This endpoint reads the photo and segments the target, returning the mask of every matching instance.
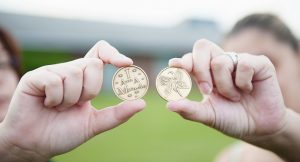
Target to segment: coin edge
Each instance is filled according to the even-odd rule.
[[[183,99],[187,97],[188,97],[189,93],[190,94],[192,87],[192,82],[190,74],[184,69],[183,68],[173,67],[166,67],[160,71],[157,75],[156,80],[156,85],[155,83],[156,87],[156,90],[161,98],[162,98],[167,101],[178,101],[176,100],[169,100],[163,97],[159,91],[157,87],[159,86],[157,86],[158,82],[158,76],[160,76],[160,74],[164,71],[168,69],[173,68],[179,69],[185,72],[189,77],[190,84],[191,86],[187,95],[188,96],[186,96],[180,99]]]
[[[116,96],[120,99],[124,101],[130,101],[139,99],[143,98],[146,94],[149,88],[149,81],[148,76],[144,70],[140,67],[135,65],[129,65],[131,66],[122,67],[118,69],[117,70],[114,74],[112,80],[112,88],[115,95]],[[143,95],[140,95],[142,96],[131,100],[125,99],[120,96],[117,95],[115,90],[114,87],[114,79],[117,73],[123,69],[128,67],[134,67],[139,69],[145,74],[147,81],[147,87]]]

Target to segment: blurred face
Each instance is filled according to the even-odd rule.
[[[225,51],[232,51],[240,53],[248,53],[258,55],[262,54],[266,56],[271,60],[274,65],[276,69],[278,80],[283,94],[285,99],[286,105],[297,110],[300,113],[300,104],[297,98],[300,94],[300,90],[299,81],[300,81],[299,62],[297,59],[297,54],[292,50],[290,46],[277,40],[274,36],[267,32],[266,32],[253,27],[244,29],[240,32],[226,39],[223,45]]]
[[[10,64],[10,60],[8,55],[2,44],[0,42],[0,122],[2,121],[6,113],[10,101],[14,91],[16,87],[18,82],[18,78],[16,73],[13,69]]]

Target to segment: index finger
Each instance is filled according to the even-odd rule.
[[[209,94],[211,93],[213,88],[213,84],[210,66],[211,62],[211,59],[215,56],[222,54],[222,50],[217,46],[211,42],[203,39],[199,40],[194,44],[193,49],[192,56],[193,64],[192,73],[195,77],[197,84],[202,92],[205,94]]]
[[[98,58],[102,60],[105,64],[111,64],[117,67],[120,67],[132,65],[133,63],[132,59],[131,59],[124,55],[120,53],[119,52],[117,49],[112,46],[107,42],[103,40],[102,40],[98,42],[88,51],[84,58]]]

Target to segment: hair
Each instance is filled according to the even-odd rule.
[[[8,54],[10,59],[10,63],[14,70],[20,78],[22,74],[21,67],[21,55],[19,46],[13,36],[8,32],[4,29],[0,27],[0,42],[3,46],[5,50],[6,50]]]
[[[265,31],[269,32],[270,34],[274,35],[277,40],[285,43],[290,46],[293,51],[298,52],[299,48],[299,43],[297,39],[289,28],[280,18],[275,15],[268,13],[255,13],[257,14],[252,14],[245,17],[237,22],[233,28],[228,34],[227,37],[233,36],[234,35],[247,28],[252,27]]]

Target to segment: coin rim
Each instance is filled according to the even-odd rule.
[[[188,94],[184,97],[180,99],[186,98],[190,93],[192,88],[192,82],[191,78],[189,74],[186,70],[182,68],[172,67],[167,67],[163,69],[158,73],[158,74],[156,78],[156,89],[160,97],[167,101],[177,101],[175,100],[169,100],[166,98],[164,98],[158,89],[158,78],[161,74],[163,72],[168,69],[173,68],[179,69],[183,71],[188,75],[191,87],[190,86]]]
[[[120,99],[124,101],[136,100],[141,98],[145,96],[148,90],[149,86],[149,81],[148,77],[146,73],[141,67],[135,65],[132,65],[128,66],[119,68],[115,73],[114,73],[112,81],[112,88],[114,92],[115,95]],[[123,98],[120,96],[118,96],[115,90],[114,85],[115,85],[114,82],[116,75],[118,72],[125,68],[129,68],[127,67],[134,67],[142,71],[146,77],[147,83],[147,87],[143,95],[140,95],[142,96],[134,99],[127,99]]]

